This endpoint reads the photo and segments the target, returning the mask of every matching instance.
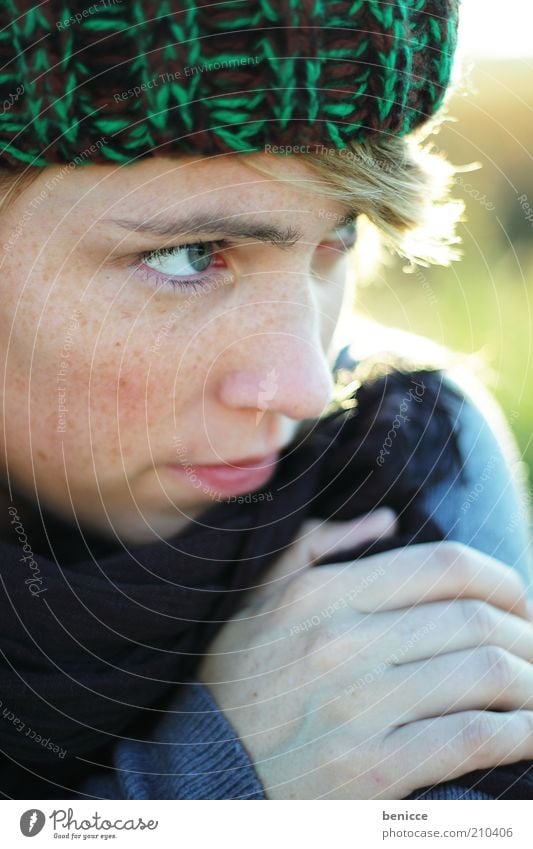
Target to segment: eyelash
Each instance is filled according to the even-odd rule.
[[[145,265],[146,262],[152,260],[194,247],[200,246],[214,249],[207,254],[211,257],[215,257],[220,250],[230,248],[236,244],[226,239],[221,240],[188,242],[183,244],[161,248],[141,253],[137,258],[138,262],[134,264],[134,268],[142,273],[147,280],[156,279],[156,288],[168,286],[175,290],[199,291],[214,280],[220,279],[220,274],[216,277],[211,273],[203,273],[201,277],[191,278],[174,278],[163,275]],[[348,252],[353,246],[355,241],[350,244],[342,246],[341,252]]]
[[[215,241],[197,241],[144,252],[137,258],[140,262],[135,264],[135,268],[141,272],[146,279],[155,279],[157,288],[168,286],[174,289],[193,291],[201,290],[208,283],[216,279],[214,275],[207,272],[203,273],[201,277],[189,278],[174,278],[163,275],[143,264],[148,261],[171,255],[176,252],[183,251],[190,247],[206,246],[213,249],[208,252],[209,257],[215,257],[218,251],[233,246],[229,240],[222,239]]]

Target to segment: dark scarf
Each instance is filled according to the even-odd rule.
[[[166,542],[127,549],[112,548],[100,539],[84,537],[72,527],[48,516],[41,526],[41,539],[22,500],[12,502],[27,534],[40,573],[21,562],[22,551],[12,528],[12,542],[1,543],[0,692],[0,747],[5,756],[0,789],[6,797],[31,798],[31,791],[45,798],[43,789],[30,791],[29,770],[67,787],[93,763],[104,762],[109,748],[120,735],[143,737],[143,729],[156,719],[169,689],[193,675],[198,660],[223,622],[233,615],[246,590],[261,582],[261,576],[293,539],[305,518],[346,520],[386,504],[400,513],[400,531],[392,538],[346,550],[329,562],[339,562],[417,542],[437,541],[445,536],[436,516],[426,516],[420,506],[422,489],[447,475],[461,474],[461,463],[455,440],[452,413],[459,399],[443,382],[441,371],[413,370],[398,362],[395,368],[383,368],[380,375],[354,370],[344,396],[348,399],[310,429],[305,439],[287,449],[268,488],[272,500],[214,504],[197,521]],[[457,782],[508,798],[533,798],[533,773],[524,762],[509,768],[470,773]],[[393,448],[382,466],[375,461],[414,378],[424,384],[424,403],[410,404],[409,425],[397,429]],[[438,458],[444,443],[449,446],[446,468]],[[33,586],[34,598],[25,580],[30,577],[41,579]],[[52,786],[50,799],[68,795]],[[53,746],[67,751],[61,760]],[[46,534],[54,547],[55,557],[50,550]]]

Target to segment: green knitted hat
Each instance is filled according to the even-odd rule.
[[[7,167],[22,163],[41,166],[51,163],[130,162],[141,156],[186,153],[209,155],[231,151],[254,152],[273,144],[283,151],[341,147],[381,134],[404,135],[426,121],[439,108],[449,82],[456,41],[459,0],[228,0],[222,2],[127,0],[28,3],[24,0],[2,0],[0,7],[0,162]]]

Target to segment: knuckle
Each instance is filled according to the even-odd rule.
[[[439,547],[444,556],[447,560],[447,562],[454,562],[467,554],[470,548],[466,544],[456,540],[446,540],[441,543]]]
[[[533,740],[533,711],[529,710],[520,710],[517,715],[517,719],[520,721],[522,728],[523,734],[521,735],[523,739],[529,741]]]
[[[508,689],[514,678],[513,659],[511,654],[499,646],[494,645],[490,645],[482,648],[482,665],[486,674],[494,684],[497,691]]]
[[[498,717],[493,714],[486,712],[480,712],[471,717],[463,729],[461,742],[462,746],[462,751],[469,757],[478,757],[481,761],[488,747],[494,746],[494,738],[498,733],[500,726]]]
[[[522,596],[527,595],[528,589],[525,578],[515,569],[506,569],[505,573],[507,581],[514,585],[513,590],[517,596]]]
[[[394,631],[391,631],[389,636],[394,636],[394,643],[391,649],[392,656],[397,652],[403,654],[417,642],[416,632],[419,627],[419,622],[422,620],[414,621],[409,615],[408,611],[407,616],[403,610],[394,622]],[[379,633],[376,639],[379,639]]]
[[[465,627],[469,630],[473,630],[475,635],[480,642],[484,642],[491,638],[497,625],[497,618],[492,608],[487,604],[481,601],[471,599],[467,599],[460,602],[461,609],[461,613]]]
[[[437,550],[437,561],[440,568],[462,577],[469,576],[472,572],[472,560],[469,547],[463,543],[456,541],[443,541],[439,546]]]

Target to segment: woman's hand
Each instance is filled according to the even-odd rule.
[[[261,588],[251,591],[240,613],[221,628],[197,671],[245,745],[269,799],[403,799],[417,788],[451,779],[471,771],[533,758],[533,630],[522,580],[511,568],[473,549],[454,542],[416,544],[350,562],[308,568],[317,559],[394,530],[394,515],[384,509],[354,522],[306,522],[297,539],[269,571]]]

